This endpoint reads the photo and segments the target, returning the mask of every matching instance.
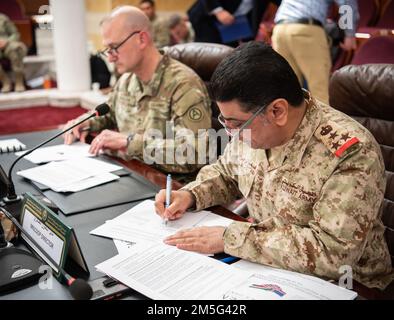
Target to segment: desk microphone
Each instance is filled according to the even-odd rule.
[[[5,174],[1,174],[2,181],[7,185],[7,191],[6,195],[2,200],[7,204],[18,202],[21,200],[21,197],[16,194],[14,184],[12,180],[12,170],[17,162],[26,156],[30,154],[39,148],[58,137],[63,134],[82,123],[94,117],[104,115],[108,113],[110,109],[108,104],[104,103],[99,105],[95,108],[95,112],[68,128],[64,130],[47,140],[41,143],[35,147],[21,155],[14,161],[10,167],[7,178],[2,176]],[[2,169],[0,169],[0,173],[1,173]]]
[[[23,227],[13,216],[12,214],[3,208],[1,210],[14,224],[45,257],[59,270],[66,280],[66,284],[69,288],[70,293],[75,300],[89,300],[93,295],[93,290],[91,286],[84,280],[79,278],[75,279],[70,275],[51,258],[42,248],[30,235]]]

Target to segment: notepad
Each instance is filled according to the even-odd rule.
[[[26,145],[22,143],[17,139],[7,139],[5,140],[0,140],[0,153],[7,153],[21,151],[26,149]]]

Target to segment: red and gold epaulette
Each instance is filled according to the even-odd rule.
[[[337,157],[341,157],[350,147],[358,143],[359,143],[359,139],[351,135],[345,128],[341,127],[333,122],[329,122],[320,126],[315,133],[315,136],[322,141],[325,146]]]

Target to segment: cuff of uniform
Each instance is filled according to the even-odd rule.
[[[127,155],[130,156],[134,156],[141,157],[142,159],[143,149],[143,135],[139,134],[135,134],[129,144],[127,150]]]
[[[179,189],[191,192],[195,198],[196,202],[195,203],[195,210],[198,211],[212,206],[213,205],[212,201],[210,201],[206,194],[202,189],[201,186],[201,182],[194,181]]]
[[[234,221],[227,227],[223,235],[224,245],[224,252],[231,255],[236,256],[240,256],[241,249],[244,244],[247,237],[248,231],[252,224],[247,222],[242,222]]]

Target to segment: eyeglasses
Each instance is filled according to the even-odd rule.
[[[99,52],[99,54],[104,56],[107,57],[110,55],[113,55],[118,54],[118,49],[128,40],[134,35],[139,33],[142,31],[134,31],[121,42],[119,44],[112,47],[105,48],[105,49]]]
[[[234,138],[238,136],[241,132],[243,130],[249,126],[252,122],[268,105],[263,105],[265,106],[260,107],[252,116],[240,125],[236,126],[233,127],[235,128],[229,128],[225,123],[226,120],[222,114],[220,113],[218,117],[218,120],[224,128],[227,134],[232,137]]]

